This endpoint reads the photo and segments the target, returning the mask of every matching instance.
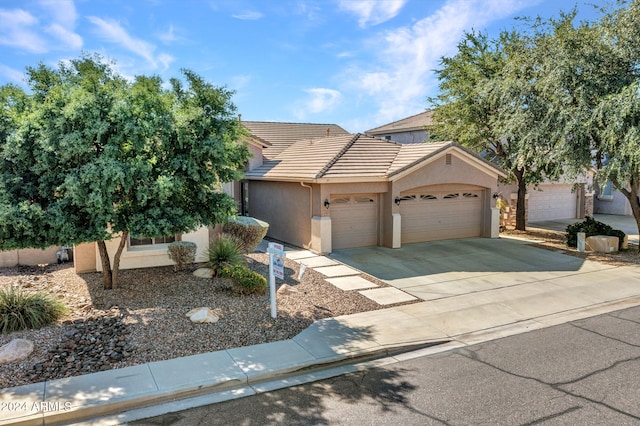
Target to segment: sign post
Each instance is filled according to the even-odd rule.
[[[270,293],[271,313],[271,317],[275,319],[277,317],[276,302],[276,293],[275,278],[284,279],[284,256],[285,258],[284,246],[281,244],[270,242],[268,245],[267,253],[269,254],[269,281]]]

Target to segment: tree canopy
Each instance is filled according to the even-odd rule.
[[[170,235],[191,231],[200,226],[219,223],[235,212],[235,201],[221,191],[221,183],[238,179],[248,157],[248,150],[240,141],[245,131],[235,115],[231,91],[208,83],[192,71],[183,70],[183,79],[171,79],[167,86],[158,76],[138,76],[130,81],[117,74],[111,63],[87,55],[52,68],[42,65],[27,68],[28,94],[15,86],[0,87],[0,131],[2,154],[0,190],[0,248],[45,247],[52,244],[63,245],[97,241],[104,271],[105,287],[109,288],[116,282],[120,255],[129,235],[144,236]],[[120,247],[111,264],[104,241],[116,237],[122,237]]]
[[[640,183],[640,0],[618,3],[618,9],[602,9],[599,20],[578,22],[576,9],[549,20],[536,19],[520,21],[519,31],[503,32],[495,39],[476,33],[466,34],[454,56],[442,59],[441,67],[437,72],[440,82],[440,95],[429,100],[434,108],[434,124],[430,130],[438,138],[455,140],[491,157],[512,174],[518,184],[517,229],[524,229],[524,197],[527,185],[539,183],[544,178],[555,179],[561,176],[571,179],[582,173],[594,171],[596,182],[601,185],[610,180],[627,198],[640,228],[640,207],[638,200]]]

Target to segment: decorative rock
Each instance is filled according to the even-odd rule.
[[[193,275],[200,278],[212,278],[213,276],[213,270],[209,268],[199,268],[193,272]]]
[[[186,314],[187,318],[188,316],[192,322],[197,323],[215,323],[220,319],[210,308],[202,307],[193,309]]]
[[[33,342],[29,340],[23,339],[14,339],[4,346],[0,347],[0,364],[13,362],[21,360],[27,358],[32,352],[34,348]]]
[[[277,294],[282,295],[287,295],[296,294],[300,292],[295,288],[289,285],[285,284],[284,284],[277,290]]]

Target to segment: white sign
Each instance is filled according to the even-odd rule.
[[[268,245],[267,253],[269,254],[269,284],[270,290],[271,312],[271,317],[275,319],[277,316],[275,278],[284,279],[284,246],[281,244],[270,242]]]
[[[275,277],[280,279],[284,279],[284,249],[283,245],[275,243],[269,243],[268,249],[268,253],[272,255],[271,258],[273,273]]]

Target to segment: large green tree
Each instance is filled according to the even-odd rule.
[[[546,115],[537,125],[537,132],[544,135],[553,144],[556,155],[562,157],[569,173],[576,174],[590,169],[595,171],[596,182],[602,185],[609,181],[628,199],[637,224],[640,229],[640,204],[638,198],[640,191],[640,1],[621,3],[617,9],[607,11],[601,18],[593,22],[576,22],[575,13],[563,15],[558,19],[538,23],[533,39],[536,49],[537,64],[535,83],[545,103]]]
[[[28,95],[13,85],[0,88],[0,134],[2,145],[0,193],[0,248],[43,247],[53,244],[74,244],[97,241],[102,264],[105,289],[116,285],[120,257],[130,235],[139,236],[173,235],[193,230],[200,226],[219,223],[236,212],[234,200],[221,191],[221,183],[238,179],[248,156],[247,147],[239,143],[246,131],[236,118],[230,90],[212,85],[191,71],[183,71],[183,80],[171,79],[167,88],[159,77],[139,76],[130,81],[118,75],[111,64],[87,55],[52,68],[41,64],[27,69]],[[116,254],[110,260],[105,241],[116,237],[122,237]]]
[[[433,109],[433,124],[428,129],[435,139],[455,141],[476,151],[503,168],[517,184],[516,230],[525,230],[526,222],[525,199],[528,185],[540,183],[545,177],[557,176],[558,169],[548,144],[538,143],[537,149],[531,149],[530,140],[525,140],[525,135],[530,139],[535,137],[531,130],[544,112],[541,108],[536,89],[531,78],[534,66],[530,60],[532,48],[529,37],[515,31],[504,31],[496,39],[491,39],[485,34],[473,32],[465,34],[454,56],[441,58],[441,68],[436,71],[439,82],[439,95],[428,99]]]

